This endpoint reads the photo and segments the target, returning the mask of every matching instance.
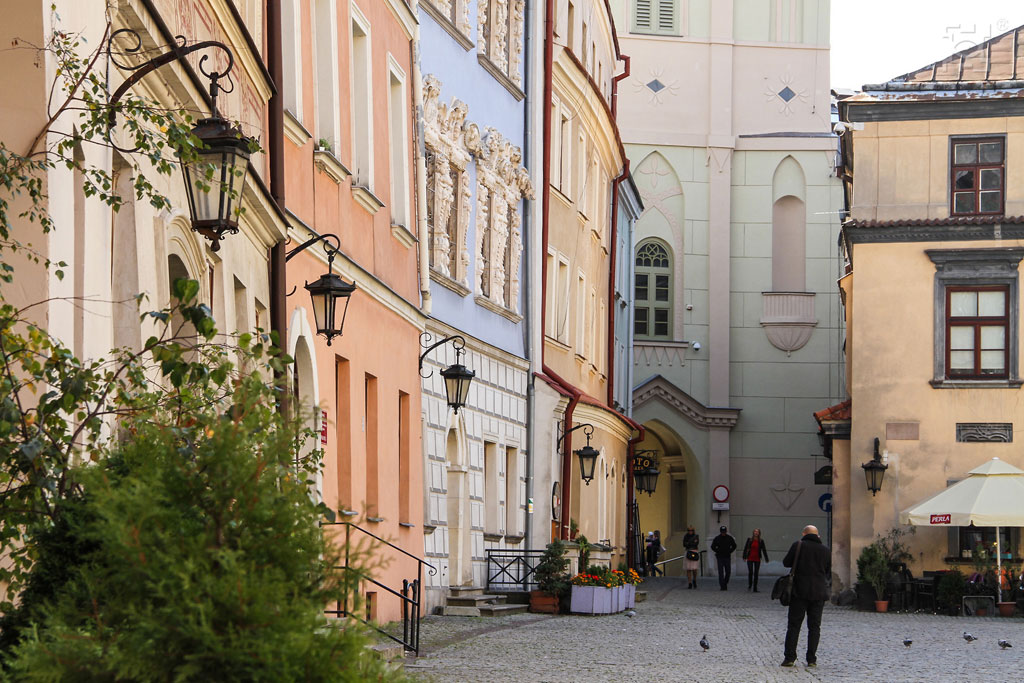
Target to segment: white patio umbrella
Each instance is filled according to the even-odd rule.
[[[994,458],[969,472],[969,476],[921,502],[901,512],[899,518],[901,523],[922,526],[979,526],[996,528],[998,583],[999,602],[1002,602],[1001,581],[1001,547],[999,539],[999,528],[1003,526],[1024,526],[1024,471]]]

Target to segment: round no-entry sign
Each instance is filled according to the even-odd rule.
[[[729,497],[729,489],[724,485],[719,485],[714,488],[712,493],[714,501],[720,503],[728,501]]]

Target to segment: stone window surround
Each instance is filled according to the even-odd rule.
[[[525,0],[478,0],[477,27],[477,43],[478,57],[482,65],[518,99],[523,99],[521,65],[524,40]],[[491,27],[499,29],[487,31]]]
[[[936,267],[933,295],[933,377],[929,383],[935,388],[1019,388],[1024,382],[1020,377],[1018,351],[1020,330],[1019,317],[1019,263],[1024,256],[1024,248],[1017,247],[971,249],[929,249],[924,251]],[[950,286],[1000,285],[1009,287],[1009,316],[1008,345],[1010,349],[1006,379],[991,380],[975,379],[947,379],[946,374],[945,359],[946,355],[946,288]]]

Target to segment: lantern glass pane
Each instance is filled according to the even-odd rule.
[[[330,296],[324,293],[312,293],[311,297],[313,312],[318,333],[322,333],[326,328],[325,326],[327,307],[326,303]]]

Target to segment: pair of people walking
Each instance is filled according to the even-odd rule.
[[[736,550],[737,546],[735,539],[729,534],[726,526],[721,526],[719,535],[713,540],[711,548],[716,557],[720,590],[727,590],[731,575],[732,553]],[[758,579],[761,560],[769,561],[766,544],[761,535],[761,529],[755,529],[750,537],[746,539],[742,557],[747,562],[748,574],[748,589],[757,592],[758,588]]]

